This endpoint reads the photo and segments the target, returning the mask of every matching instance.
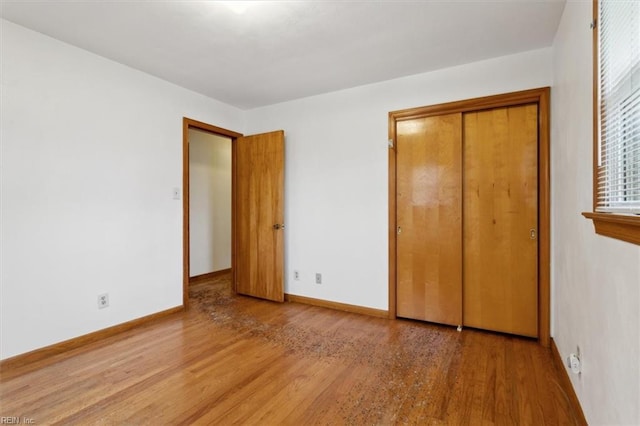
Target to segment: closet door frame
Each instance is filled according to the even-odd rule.
[[[431,116],[474,111],[536,103],[538,107],[538,216],[539,223],[538,236],[538,317],[539,343],[545,347],[550,347],[550,148],[550,87],[534,89],[427,106],[389,112],[388,128],[389,146],[388,167],[389,177],[388,182],[389,204],[389,318],[396,319],[396,297],[397,291],[396,272],[397,253],[396,188],[396,122]]]

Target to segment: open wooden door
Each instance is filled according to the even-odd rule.
[[[284,265],[284,134],[283,130],[273,132],[236,138],[235,147],[236,164],[235,173],[236,184],[235,205],[236,253],[235,266],[235,285],[237,293],[280,302],[284,301],[283,269]]]

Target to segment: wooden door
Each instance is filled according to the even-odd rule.
[[[397,223],[397,316],[453,325],[462,325],[462,296],[461,177],[462,117],[460,113],[412,119],[398,122],[396,130],[396,155],[397,173],[396,177]]]
[[[273,132],[237,138],[235,146],[236,164],[235,172],[236,186],[235,201],[236,205],[234,226],[236,230],[235,286],[238,293],[280,302],[284,300],[283,268],[284,196],[284,131]]]
[[[531,104],[463,114],[464,136],[463,160],[464,174],[463,192],[464,278],[464,325],[473,327],[533,337],[538,337],[538,244],[537,239],[538,217],[538,104]]]

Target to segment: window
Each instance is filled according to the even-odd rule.
[[[640,244],[640,1],[601,0],[594,3],[595,34],[594,39],[594,86],[596,90],[594,100],[594,212],[584,214],[594,220],[597,233]]]

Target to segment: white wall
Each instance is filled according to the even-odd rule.
[[[182,201],[172,200],[172,187],[182,187],[182,117],[185,116],[242,132],[243,116],[242,111],[2,20],[1,109],[1,195],[1,335],[0,358],[5,358],[180,305],[182,301]],[[97,310],[97,294],[109,292],[111,307]]]
[[[640,247],[594,234],[593,223],[581,216],[581,212],[590,211],[592,202],[592,63],[591,2],[568,1],[553,47],[554,67],[554,84],[552,88],[552,287],[554,339],[563,358],[580,346],[584,371],[581,376],[570,375],[589,424],[640,424]]]
[[[231,157],[231,139],[190,128],[189,133],[190,166],[189,170],[190,178],[189,192],[190,214],[190,277],[226,269],[231,268],[231,204],[232,200],[231,191]]]
[[[286,292],[299,295],[386,310],[388,306],[388,159],[387,137],[388,112],[395,110],[552,85],[551,49],[538,50],[303,99],[247,111],[247,134],[284,128],[286,137],[285,199],[286,245]],[[317,286],[313,280],[316,272],[323,273],[323,283]],[[293,281],[293,270],[300,271],[300,281]]]

